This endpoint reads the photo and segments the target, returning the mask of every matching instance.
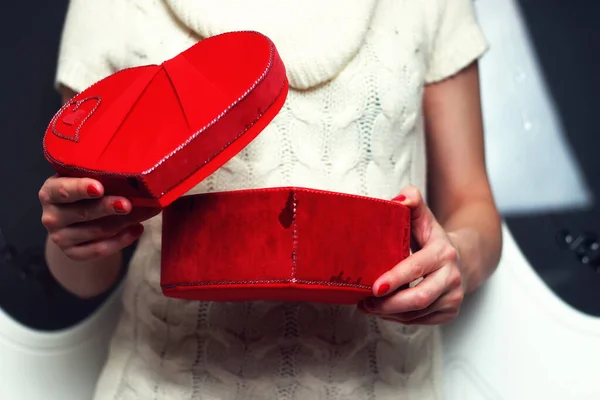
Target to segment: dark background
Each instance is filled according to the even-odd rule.
[[[567,211],[561,213],[513,217],[507,216],[506,221],[519,246],[534,268],[550,288],[564,300],[579,310],[600,317],[600,246],[596,240],[600,227],[600,133],[598,127],[600,112],[600,74],[600,2],[593,0],[520,0],[521,11],[529,30],[549,89],[556,103],[567,139],[577,158],[595,201],[589,210]],[[566,246],[564,238],[576,241],[571,247]]]
[[[43,157],[41,145],[44,132],[50,120],[61,104],[60,96],[53,87],[60,36],[68,4],[67,0],[3,2],[0,6],[0,37],[4,39],[0,79],[2,92],[0,120],[2,131],[0,146],[0,181],[4,185],[0,192],[0,308],[20,322],[35,329],[52,331],[71,326],[80,321],[96,309],[108,294],[89,300],[80,300],[62,289],[49,274],[42,257],[46,232],[40,222],[41,210],[37,196],[39,189],[45,180],[53,171]]]
[[[53,330],[69,326],[84,318],[102,302],[102,298],[85,301],[79,300],[65,292],[53,281],[39,257],[46,234],[40,223],[40,210],[37,193],[44,180],[52,173],[41,153],[41,141],[48,122],[60,106],[60,99],[53,86],[57,52],[67,4],[67,0],[31,1],[7,2],[0,6],[0,36],[4,42],[0,77],[2,92],[0,120],[2,131],[0,146],[0,180],[3,184],[0,195],[0,307],[22,323],[38,329]],[[551,92],[555,99],[570,143],[578,158],[596,199],[600,194],[600,169],[598,119],[600,112],[600,27],[600,2],[593,0],[521,0],[520,4]],[[508,225],[523,251],[542,278],[565,301],[584,312],[600,316],[600,276],[595,267],[600,262],[594,234],[600,227],[600,210],[595,206],[586,211],[556,213],[552,215],[506,216]],[[585,239],[570,247],[564,241],[570,239]],[[2,242],[3,238],[15,249],[10,251]]]

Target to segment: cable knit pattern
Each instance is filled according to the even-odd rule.
[[[200,39],[225,30],[258,29],[273,36],[293,77],[293,86],[283,110],[254,142],[195,188],[194,193],[246,188],[294,185],[391,199],[406,183],[425,189],[425,151],[421,107],[423,85],[450,76],[480,56],[487,46],[476,23],[470,0],[367,0],[319,2],[269,1],[108,0],[102,1],[72,0],[62,42],[57,82],[80,90],[101,77],[121,68],[164,61]],[[406,327],[361,314],[355,307],[273,302],[229,303],[189,302],[166,298],[159,292],[161,225],[160,216],[149,221],[131,265],[123,297],[124,311],[112,342],[109,358],[97,388],[96,400],[163,399],[309,399],[338,400],[369,399],[441,399],[441,354],[438,328]],[[269,14],[270,4],[277,8]]]

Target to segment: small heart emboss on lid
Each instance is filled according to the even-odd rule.
[[[69,114],[64,116],[62,120],[64,124],[71,126],[75,124],[80,117],[84,115],[84,110],[80,109],[76,109],[78,110],[74,110]]]
[[[65,104],[59,112],[57,113],[52,122],[52,130],[55,136],[68,140],[78,142],[81,129],[87,120],[90,118],[100,105],[101,101],[100,97],[95,96],[77,100],[73,100]]]

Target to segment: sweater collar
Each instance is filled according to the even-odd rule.
[[[273,40],[287,69],[290,85],[297,89],[308,89],[321,84],[335,77],[354,57],[360,48],[370,24],[376,0],[254,0],[250,1],[238,0],[165,0],[175,16],[188,27],[204,38],[230,31],[251,30],[261,32]]]

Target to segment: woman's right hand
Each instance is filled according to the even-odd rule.
[[[132,210],[131,202],[126,198],[115,196],[104,196],[104,189],[101,183],[96,180],[85,178],[74,178],[54,176],[46,180],[39,192],[39,198],[42,205],[42,223],[49,232],[49,237],[62,251],[69,258],[76,261],[89,261],[104,258],[119,252],[124,248],[134,243],[143,233],[143,227],[141,222],[158,214],[160,209],[141,208]]]

